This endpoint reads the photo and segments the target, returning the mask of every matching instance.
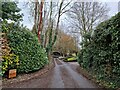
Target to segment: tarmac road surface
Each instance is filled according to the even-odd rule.
[[[55,67],[52,70],[45,74],[41,76],[34,79],[33,79],[26,81],[10,85],[6,86],[3,87],[7,88],[5,87],[10,88],[96,88],[96,90],[98,90],[98,87],[93,83],[84,77],[79,73],[78,73],[76,69],[79,65],[77,62],[63,62],[62,60],[54,59],[55,63]]]

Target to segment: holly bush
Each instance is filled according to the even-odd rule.
[[[17,71],[19,72],[17,73],[27,73],[38,70],[44,67],[46,63],[47,65],[48,61],[47,55],[45,49],[41,47],[40,43],[38,42],[38,38],[31,32],[25,27],[21,26],[17,24],[13,24],[10,30],[8,30],[7,34],[7,38],[9,42],[9,45],[11,49],[11,53],[12,52],[17,55],[19,56],[20,64]]]
[[[79,54],[79,59],[78,61],[81,66],[82,67],[90,71],[94,72],[99,80],[104,80],[108,83],[107,86],[109,87],[116,88],[120,86],[120,11],[119,13],[108,20],[103,22],[97,26],[95,30],[94,29],[94,33],[91,37],[87,38],[86,34],[85,41],[82,42],[83,47]]]

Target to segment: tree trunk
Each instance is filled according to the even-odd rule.
[[[43,8],[44,0],[42,0],[40,6],[40,16],[38,17],[40,17],[38,30],[38,37],[39,43],[41,40],[40,36],[41,38],[42,27],[42,12]]]

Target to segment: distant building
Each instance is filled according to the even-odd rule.
[[[120,0],[118,3],[118,12],[120,12]]]

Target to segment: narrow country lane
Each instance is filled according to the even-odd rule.
[[[78,73],[76,69],[79,65],[78,66],[77,62],[74,62],[66,63],[60,60],[56,59],[54,59],[55,63],[55,68],[47,73],[41,76],[34,79],[33,79],[26,81],[10,85],[6,86],[3,87],[18,88],[97,88],[97,86]]]

